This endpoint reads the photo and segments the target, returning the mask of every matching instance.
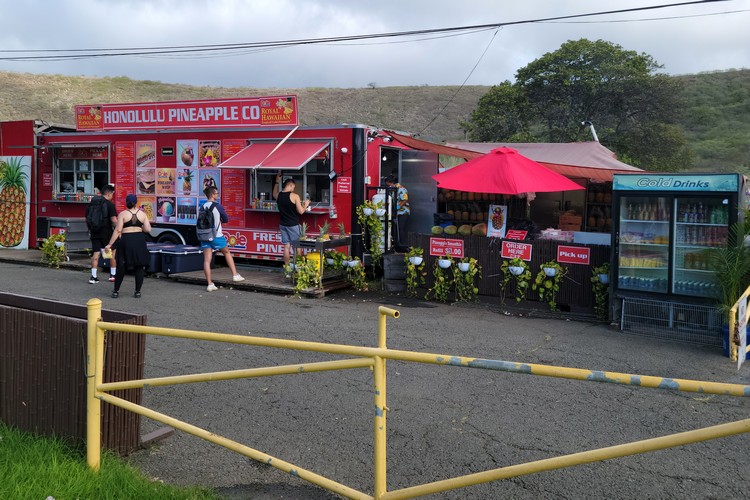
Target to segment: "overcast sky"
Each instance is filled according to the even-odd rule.
[[[103,77],[123,76],[140,80],[227,87],[247,86],[264,88],[343,87],[422,85],[491,85],[513,79],[516,71],[544,54],[556,50],[567,40],[601,39],[621,45],[624,49],[647,53],[664,66],[663,71],[671,75],[750,67],[750,0],[731,0],[563,21],[515,25],[475,32],[367,40],[351,42],[205,54],[130,56],[39,62],[0,60],[0,70],[22,72]],[[681,0],[538,0],[522,1],[476,0],[401,0],[397,1],[309,0],[0,0],[3,22],[0,31],[0,58],[31,54],[8,51],[39,49],[91,49],[226,44],[344,36],[492,24],[675,3]]]

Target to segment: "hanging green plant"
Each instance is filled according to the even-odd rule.
[[[382,202],[374,203],[367,199],[363,204],[358,206],[356,210],[358,221],[363,231],[363,236],[369,236],[369,248],[373,267],[379,266],[383,251],[384,234],[383,221],[376,215],[375,210],[383,207]]]
[[[565,268],[555,261],[549,261],[542,264],[539,272],[536,276],[532,287],[539,295],[540,301],[548,303],[552,311],[557,311],[556,295],[559,290],[560,283],[567,273],[567,268]]]
[[[364,265],[358,257],[354,257],[347,261],[347,279],[357,291],[367,291],[369,288],[369,284],[367,280]]]
[[[61,263],[66,257],[66,253],[65,244],[66,238],[64,234],[53,234],[44,240],[40,248],[42,252],[42,262],[46,262],[49,267],[59,268]]]
[[[465,257],[458,262],[456,266],[452,267],[453,273],[453,284],[456,295],[456,301],[473,302],[478,302],[478,288],[474,283],[478,274],[481,280],[481,267],[475,258]]]
[[[436,260],[433,269],[434,285],[426,293],[425,298],[433,297],[436,300],[447,303],[450,290],[453,284],[452,280],[449,280],[447,274],[447,270],[453,267],[453,259],[447,255]],[[441,261],[450,261],[450,264],[445,268],[441,266]]]
[[[605,321],[609,319],[609,285],[610,279],[609,275],[610,269],[609,263],[605,263],[600,266],[592,268],[592,276],[590,279],[592,283],[592,289],[595,300],[594,307],[595,313],[598,319]]]
[[[345,253],[333,249],[329,249],[324,252],[325,263],[327,267],[336,270],[343,269],[343,263],[346,257]]]
[[[522,258],[512,258],[514,259],[504,260],[501,266],[501,270],[503,277],[501,284],[502,292],[501,300],[504,304],[507,287],[511,281],[515,281],[515,299],[517,303],[525,299],[532,276],[527,263]]]
[[[405,255],[406,271],[406,288],[407,296],[416,297],[418,287],[425,284],[426,271],[424,271],[425,263],[423,257],[423,249],[418,247],[411,247]]]

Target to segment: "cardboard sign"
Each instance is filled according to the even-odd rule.
[[[487,237],[492,237],[501,238],[505,237],[507,222],[507,206],[503,205],[490,205],[488,210],[487,229]]]
[[[501,253],[501,257],[509,259],[520,258],[525,261],[530,261],[532,254],[532,245],[527,243],[518,243],[510,241],[502,241]]]
[[[743,299],[739,301],[738,310],[738,320],[737,325],[740,343],[738,350],[738,371],[746,359],[747,341],[746,329],[747,325],[747,298],[743,296]]]
[[[584,247],[576,247],[559,245],[557,251],[557,261],[560,263],[564,263],[586,265],[590,264],[590,248]]]
[[[524,240],[526,237],[528,233],[528,231],[520,230],[508,230],[505,236],[506,239],[520,240]]]
[[[446,255],[455,258],[464,258],[464,244],[463,240],[454,239],[438,238],[430,238],[430,255],[441,257]]]

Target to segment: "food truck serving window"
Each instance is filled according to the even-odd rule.
[[[253,177],[251,198],[270,200],[276,174],[280,171],[285,179],[290,177],[295,180],[297,193],[302,197],[308,195],[313,203],[325,205],[330,203],[332,165],[330,159],[330,141],[290,142],[280,143],[276,142],[255,142],[221,164],[220,168],[232,168],[253,169]]]
[[[110,183],[109,174],[109,151],[107,146],[77,146],[73,147],[62,146],[54,148],[54,164],[53,168],[54,182],[54,191],[67,194],[74,193],[82,193],[86,195],[92,195],[100,191],[103,186]]]

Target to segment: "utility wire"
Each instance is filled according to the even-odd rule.
[[[424,131],[432,125],[432,124],[452,102],[465,85],[468,80],[476,69],[486,54],[498,33],[499,29],[498,27],[486,47],[473,67],[463,82],[446,103],[422,129],[414,137],[420,136]]]
[[[40,53],[53,54],[66,53],[61,55],[17,56],[0,57],[0,61],[53,61],[73,59],[152,55],[225,51],[230,50],[241,50],[344,42],[350,41],[399,37],[499,28],[508,26],[537,23],[546,23],[571,19],[653,10],[692,5],[731,1],[729,0],[695,0],[692,1],[579,14],[477,25],[419,30],[333,37],[298,39],[275,41],[228,44],[194,45],[178,46],[111,48],[12,50],[4,50],[0,53],[20,53],[27,54]]]

